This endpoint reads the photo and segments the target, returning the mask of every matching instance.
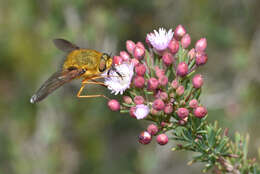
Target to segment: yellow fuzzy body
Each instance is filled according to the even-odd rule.
[[[99,75],[100,75],[101,72],[99,70],[100,62],[102,54],[102,53],[95,50],[87,49],[78,49],[70,52],[67,56],[65,61],[63,65],[63,69],[65,70],[71,67],[74,67],[78,69],[84,69],[85,71],[86,72],[79,77],[84,78],[88,79]],[[106,68],[108,69],[111,67],[112,63],[113,62],[108,62]]]

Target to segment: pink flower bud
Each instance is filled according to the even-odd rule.
[[[166,66],[170,66],[173,62],[173,58],[174,59],[172,54],[171,54],[167,52],[165,52],[162,57],[162,59],[164,63]]]
[[[159,79],[159,84],[162,86],[166,86],[168,82],[168,77],[166,76],[161,76]]]
[[[160,77],[165,75],[165,71],[162,69],[161,69],[157,66],[155,66],[155,71],[157,78],[161,78]]]
[[[188,119],[187,120],[187,116],[185,119],[182,119],[178,121],[179,125],[183,125],[182,126],[186,124]]]
[[[196,88],[200,88],[203,84],[203,79],[201,74],[198,74],[194,76],[192,80],[193,87]]]
[[[137,75],[142,76],[145,74],[146,70],[146,68],[144,64],[139,63],[139,64],[135,66],[135,71]]]
[[[172,81],[171,85],[173,89],[177,89],[178,85],[178,81],[176,79]]]
[[[206,64],[206,63],[208,59],[207,53],[206,55],[204,52],[198,52],[196,55],[196,65],[198,65],[198,66]]]
[[[182,77],[186,76],[188,73],[188,65],[184,62],[180,62],[177,68],[177,75],[181,76]]]
[[[144,51],[145,49],[145,48],[142,42],[137,42],[136,46],[137,46],[143,49]]]
[[[181,40],[181,44],[184,49],[188,48],[191,43],[191,39],[189,34],[185,34],[182,38]]]
[[[134,50],[134,57],[138,59],[139,60],[143,59],[145,52],[145,51],[142,47],[136,46]]]
[[[161,134],[159,135],[158,135],[156,139],[158,144],[163,145],[167,144],[168,142],[168,136],[165,134]]]
[[[182,86],[179,86],[176,90],[177,95],[179,96],[183,95],[183,94],[185,90],[184,86],[180,85]]]
[[[159,83],[157,79],[152,77],[152,79],[151,77],[148,81],[148,87],[150,90],[154,90],[158,88]]]
[[[147,128],[147,130],[151,135],[155,135],[158,131],[158,127],[154,124],[150,124]]]
[[[191,101],[190,99],[189,106],[194,109],[197,107],[198,107],[198,101],[196,99],[192,99]]]
[[[190,60],[194,59],[196,54],[195,49],[193,48],[188,52],[188,56]]]
[[[133,41],[129,40],[127,40],[126,43],[126,47],[127,51],[131,54],[133,54],[135,47],[135,43]]]
[[[140,76],[135,76],[134,79],[134,83],[135,87],[139,88],[143,88],[145,84],[145,80],[144,77]]]
[[[179,48],[179,42],[177,40],[173,39],[169,42],[168,47],[169,49],[172,54],[176,54],[178,52]]]
[[[123,99],[124,103],[128,104],[132,104],[132,102],[133,102],[131,97],[129,96],[123,96]]]
[[[161,127],[166,127],[167,125],[167,123],[165,122],[161,122]]]
[[[185,108],[180,108],[177,110],[177,114],[180,119],[184,119],[184,118],[188,117],[189,113],[189,110]]]
[[[123,61],[122,57],[118,56],[114,56],[113,59],[113,64],[116,65],[120,65]]]
[[[164,109],[165,105],[163,101],[161,99],[157,99],[155,100],[154,101],[152,107],[157,110],[159,111]]]
[[[166,104],[165,108],[164,109],[164,113],[167,114],[171,114],[173,112],[173,108],[172,104]]]
[[[149,132],[145,131],[144,132],[140,132],[142,133],[138,136],[138,139],[140,143],[146,145],[144,144],[149,144],[151,142],[152,138],[151,134]]]
[[[109,100],[107,104],[108,104],[108,106],[112,111],[116,111],[120,110],[120,104],[117,100],[113,99],[111,100]]]
[[[160,92],[159,96],[160,96],[161,99],[165,101],[166,100],[168,99],[168,94],[165,92]]]
[[[179,40],[186,34],[186,30],[185,29],[182,25],[178,25],[175,30],[174,33],[174,38],[178,40]]]
[[[136,109],[136,107],[131,107],[129,111],[130,116],[134,118],[136,118],[136,117],[134,113]]]
[[[144,102],[144,98],[141,96],[138,96],[134,97],[134,103],[137,105],[145,103]]]
[[[206,38],[202,38],[198,40],[195,45],[195,48],[197,52],[204,52],[207,46],[207,42]]]
[[[122,56],[123,61],[127,61],[130,60],[130,55],[125,51],[121,51],[120,54],[121,58]]]
[[[152,115],[156,116],[156,114],[157,116],[159,111],[156,110],[152,108],[151,107],[151,111],[150,111]]]
[[[131,63],[135,66],[139,64],[139,60],[135,58],[133,58],[132,60],[131,58]]]
[[[207,109],[205,107],[201,106],[200,106],[195,109],[194,110],[194,115],[198,118],[202,118],[206,116],[207,114]]]

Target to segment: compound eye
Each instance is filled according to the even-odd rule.
[[[99,71],[102,72],[106,70],[106,60],[102,58],[101,58],[99,67]]]

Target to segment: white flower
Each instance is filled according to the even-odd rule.
[[[174,33],[171,28],[168,32],[163,28],[159,28],[159,32],[158,33],[155,29],[154,32],[155,33],[151,33],[147,34],[147,38],[150,43],[157,51],[161,51],[166,49],[168,46],[168,45],[172,38]]]
[[[117,72],[112,69],[111,70],[109,74],[109,77],[105,77],[105,79],[104,83],[111,92],[112,94],[113,92],[116,96],[119,92],[122,95],[124,91],[130,87],[131,82],[134,72],[134,65],[129,63],[122,63],[122,64],[115,66]],[[101,75],[106,76],[107,76],[107,72],[106,72]],[[117,74],[119,73],[122,77],[121,77]]]
[[[139,121],[139,119],[143,119],[149,114],[150,110],[149,112],[149,107],[148,106],[143,104],[138,104],[140,105],[136,105],[135,109],[134,114]]]

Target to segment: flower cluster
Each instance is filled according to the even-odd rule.
[[[155,122],[148,126],[146,131],[142,132],[139,136],[139,142],[142,144],[147,144],[151,142],[153,136],[157,136],[156,141],[161,145],[168,143],[168,136],[164,133],[178,126],[184,126],[193,120],[192,118],[200,119],[206,116],[207,112],[206,108],[199,103],[199,97],[203,83],[203,78],[201,74],[193,75],[198,67],[205,64],[208,58],[205,52],[207,45],[207,40],[203,38],[197,41],[194,48],[189,49],[191,42],[190,36],[182,25],[178,25],[173,33],[172,28],[168,31],[162,28],[157,31],[147,34],[146,41],[148,48],[147,50],[142,42],[135,43],[129,40],[126,43],[126,51],[121,51],[119,55],[113,57],[113,62],[117,70],[124,77],[120,78],[114,70],[111,77],[105,78],[105,83],[113,94],[124,94],[121,103],[114,99],[107,102],[111,110],[125,112],[129,113],[131,117],[138,119],[145,119]]]
[[[196,70],[207,62],[208,57],[205,51],[207,47],[207,42],[205,38],[202,38],[197,41],[194,48],[191,47],[191,38],[182,25],[178,25],[174,30],[165,31],[162,27],[157,31],[147,34],[146,40],[147,48],[140,42],[135,43],[129,40],[126,43],[126,51],[121,51],[119,56],[114,56],[113,67],[111,76],[105,78],[105,83],[110,91],[115,94],[123,94],[120,102],[114,99],[108,101],[108,107],[113,111],[119,111],[122,113],[129,113],[130,116],[138,120],[144,119],[153,122],[147,126],[146,130],[140,133],[137,140],[142,144],[149,144],[154,136],[159,145],[164,145],[168,143],[168,135],[171,134],[171,139],[179,143],[171,150],[184,150],[198,153],[189,164],[196,162],[202,162],[206,163],[203,172],[213,168],[215,173],[260,173],[260,169],[253,159],[247,158],[248,138],[238,134],[235,135],[235,140],[233,143],[227,135],[227,131],[220,128],[216,124],[209,124],[206,119],[207,115],[207,109],[201,104],[199,99],[204,81],[202,74],[195,74]]]

